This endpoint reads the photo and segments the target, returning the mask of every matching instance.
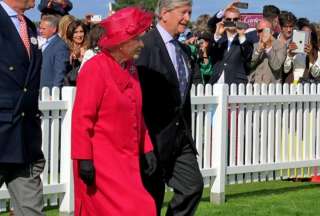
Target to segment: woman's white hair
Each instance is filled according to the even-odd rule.
[[[163,9],[170,10],[168,11],[175,9],[175,8],[183,6],[188,5],[192,6],[192,0],[158,0],[157,7],[155,11],[155,13],[159,18],[160,16],[160,14]]]

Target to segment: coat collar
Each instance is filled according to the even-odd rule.
[[[158,56],[162,59],[166,66],[166,69],[168,70],[159,70],[158,72],[162,73],[167,79],[170,83],[176,86],[180,86],[178,84],[178,80],[175,68],[172,62],[169,54],[165,44],[158,29],[155,28],[153,32],[155,40],[154,39],[155,43],[156,51],[158,51]]]
[[[109,64],[112,64],[112,68],[110,71],[112,77],[119,89],[122,93],[129,87],[130,87],[130,83],[131,73],[137,73],[137,70],[132,61],[128,61],[125,68],[122,67],[110,54],[106,52],[102,52],[102,55],[106,55],[104,56],[109,59]]]

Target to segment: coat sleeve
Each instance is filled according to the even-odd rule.
[[[141,136],[142,140],[140,146],[141,151],[140,149],[141,154],[147,153],[151,151],[153,151],[153,145],[150,137],[149,134],[148,130],[143,119],[142,120],[142,125]]]
[[[77,88],[74,106],[72,116],[72,159],[93,159],[92,150],[92,144],[91,139],[94,133],[94,126],[98,118],[98,114],[100,107],[101,102],[103,98],[106,88],[104,81],[105,80],[103,71],[108,70],[105,68],[101,69],[97,62],[98,58],[93,60],[86,63],[78,77],[77,82]]]
[[[53,66],[55,71],[55,75],[53,83],[53,86],[63,87],[64,78],[67,72],[67,66],[69,62],[69,51],[66,45],[64,44],[60,45],[56,51],[55,49],[54,64]]]

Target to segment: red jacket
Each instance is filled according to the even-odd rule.
[[[125,215],[144,216],[149,216],[156,215],[155,203],[143,186],[141,179],[140,172],[139,156],[154,149],[147,131],[145,128],[142,113],[142,99],[139,81],[137,76],[136,69],[132,64],[128,69],[122,69],[118,63],[109,55],[102,53],[89,60],[80,71],[77,82],[77,90],[73,112],[72,123],[72,158],[74,162],[75,210],[75,215],[104,215],[121,216]],[[96,174],[94,186],[88,188],[79,177],[77,159],[92,159],[94,164]]]

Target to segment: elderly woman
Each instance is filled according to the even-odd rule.
[[[120,10],[100,23],[106,30],[99,43],[101,51],[84,65],[78,77],[77,92],[74,106],[72,122],[72,158],[74,162],[75,215],[104,215],[121,216],[125,215],[144,216],[151,216],[156,215],[155,203],[144,187],[141,178],[140,164],[144,163],[144,172],[150,175],[155,171],[156,163],[152,145],[142,117],[142,100],[136,68],[133,64],[133,59],[138,57],[139,52],[143,45],[140,37],[152,22],[152,16],[138,8],[130,7]]]

